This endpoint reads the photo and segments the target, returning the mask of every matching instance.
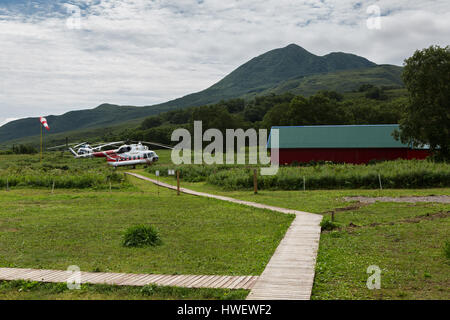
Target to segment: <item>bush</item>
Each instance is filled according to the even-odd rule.
[[[127,229],[124,234],[122,244],[126,247],[134,247],[155,246],[161,244],[161,240],[158,233],[156,229],[151,226],[139,225],[138,226],[134,226]]]
[[[444,254],[447,259],[450,259],[450,241],[448,240],[447,240],[444,245]]]
[[[322,220],[321,225],[320,223],[321,229],[322,231],[327,230],[325,231],[330,231],[335,229],[338,228],[338,225],[335,223],[329,220]]]

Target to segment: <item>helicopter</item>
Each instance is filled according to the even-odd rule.
[[[139,164],[150,165],[158,161],[159,157],[156,152],[149,149],[147,145],[153,145],[164,148],[172,149],[174,148],[159,143],[142,141],[137,142],[131,141],[126,142],[122,141],[108,143],[94,147],[92,147],[86,142],[78,144],[73,147],[69,147],[69,150],[75,158],[85,158],[102,157],[106,158],[108,164],[116,168],[120,166],[132,166],[134,167]],[[113,146],[118,147],[115,149],[101,151],[101,149],[108,146]],[[73,149],[79,147],[77,151]]]
[[[145,144],[151,145],[155,145],[161,147],[169,149],[173,149],[172,147],[157,143],[151,142],[140,141],[132,144],[125,144],[119,147],[118,149],[101,152],[95,152],[93,155],[97,157],[106,157],[108,165],[110,165],[116,168],[120,166],[132,166],[134,167],[139,164],[150,165],[158,161],[159,157],[156,152],[149,149]]]

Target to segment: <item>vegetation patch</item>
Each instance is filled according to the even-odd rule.
[[[442,252],[450,225],[449,215],[443,215],[442,208],[450,208],[449,204],[419,204],[413,205],[405,203],[374,203],[354,211],[344,211],[337,213],[335,217],[339,224],[358,226],[339,229],[321,234],[312,299],[318,300],[327,299],[435,299],[449,300],[450,296],[448,290],[450,275],[447,258]],[[367,268],[373,264],[381,268],[381,290],[369,290],[366,285],[368,277]]]
[[[162,242],[159,235],[157,230],[151,226],[142,225],[139,225],[128,228],[123,235],[122,245],[126,247],[136,247],[153,246],[160,245]]]
[[[328,220],[324,219],[324,221],[323,219],[320,225],[322,231],[331,231],[339,227],[338,225],[330,220]]]
[[[450,260],[450,240],[447,240],[444,245],[444,254],[446,258]]]
[[[258,188],[262,190],[281,190],[354,189],[364,188],[369,189],[380,189],[380,179],[383,188],[417,188],[450,187],[450,164],[419,160],[395,160],[366,165],[338,164],[325,164],[312,166],[290,167],[281,167],[275,176],[258,176]],[[209,184],[218,186],[227,190],[244,190],[253,188],[253,168],[235,165],[218,165],[214,166],[200,165],[183,165],[172,167],[180,171],[182,179],[189,182],[205,181]],[[158,170],[161,176],[167,176],[167,166],[154,166],[148,169],[151,174]]]
[[[95,189],[123,189],[131,186],[126,182],[123,174],[114,170],[107,165],[105,159],[75,159],[71,156],[58,153],[46,153],[42,162],[39,155],[0,155],[0,188],[13,187],[31,187],[63,189],[84,189],[88,188]]]

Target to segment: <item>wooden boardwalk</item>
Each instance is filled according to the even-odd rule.
[[[149,284],[153,284],[163,286],[172,286],[194,288],[217,288],[240,289],[251,289],[257,280],[258,276],[226,276],[204,275],[167,275],[145,274],[111,273],[93,272],[79,272],[80,283],[105,284],[127,286],[144,286]],[[23,280],[59,283],[68,281],[75,274],[69,271],[57,270],[28,269],[16,268],[0,268],[0,280]]]
[[[256,281],[247,299],[252,300],[309,300],[310,298],[314,279],[316,259],[320,237],[320,223],[323,216],[310,213],[251,202],[239,200],[233,198],[199,192],[180,187],[180,191],[187,194],[206,197],[279,212],[287,214],[294,214],[296,217],[261,275]],[[170,189],[177,190],[176,186],[157,181],[138,174],[127,172],[131,176],[151,182]]]

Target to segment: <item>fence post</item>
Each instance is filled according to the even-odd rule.
[[[52,191],[51,191],[53,195],[54,192],[55,182],[53,179],[52,186]]]
[[[9,180],[7,177],[6,186],[6,191],[9,191]]]
[[[159,197],[159,170],[156,170],[155,173],[157,180],[157,194]]]
[[[306,191],[306,180],[304,175],[303,178],[303,190]]]
[[[380,173],[378,173],[378,177],[379,181],[380,190],[382,190],[382,185]]]
[[[253,181],[254,183],[254,194],[257,194],[258,193],[258,189],[257,174],[257,169],[254,169]]]
[[[180,178],[179,171],[178,169],[176,173],[177,177],[177,195],[180,195]]]

